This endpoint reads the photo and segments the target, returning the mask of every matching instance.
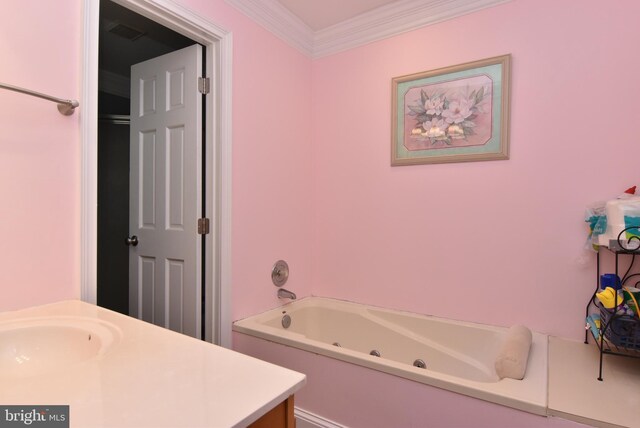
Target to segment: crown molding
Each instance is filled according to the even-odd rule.
[[[322,30],[315,33],[314,42],[313,58],[318,58],[339,52],[420,28],[481,10],[511,1],[510,0],[402,0],[375,9]]]
[[[308,56],[313,56],[314,42],[314,33],[312,29],[276,0],[225,0],[225,1],[292,46]]]
[[[315,32],[276,0],[224,0],[292,46],[314,59],[340,52],[372,42],[488,8],[512,1],[513,0],[401,0],[375,9],[327,28]]]

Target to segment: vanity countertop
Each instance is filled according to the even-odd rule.
[[[70,426],[83,427],[241,427],[252,423],[305,385],[305,375],[214,345],[180,334],[80,301],[65,301],[11,312],[0,313],[0,332],[9,325],[18,325],[26,320],[61,320],[71,325],[75,322],[90,319],[113,332],[114,342],[101,354],[33,375],[14,376],[0,371],[0,405],[70,405]]]

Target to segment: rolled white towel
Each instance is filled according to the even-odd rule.
[[[514,325],[508,331],[502,346],[495,360],[495,367],[497,375],[501,378],[523,379],[526,371],[529,353],[532,341],[532,333],[527,327],[520,325]]]

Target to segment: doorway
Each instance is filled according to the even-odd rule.
[[[202,204],[202,214],[212,218],[210,229],[212,233],[201,245],[203,253],[201,275],[205,279],[201,297],[203,339],[226,346],[230,344],[230,313],[229,309],[230,273],[230,102],[230,39],[227,32],[172,3],[162,5],[146,0],[102,0],[98,11],[94,0],[85,0],[85,33],[84,108],[81,123],[83,134],[83,157],[82,274],[82,300],[100,304],[126,314],[128,281],[124,279],[126,250],[123,237],[129,236],[125,219],[128,201],[128,180],[127,149],[128,84],[123,69],[128,73],[130,65],[146,58],[139,56],[131,60],[137,53],[116,47],[118,61],[108,66],[104,54],[108,53],[93,25],[100,22],[101,31],[109,31],[123,43],[146,39],[154,46],[142,50],[142,54],[152,58],[198,42],[210,57],[202,62],[203,73],[213,77],[210,84],[213,95],[206,97],[203,116],[206,132],[202,132],[203,165],[209,166],[200,181],[206,192],[206,203]],[[97,52],[94,47],[99,39],[100,61],[96,61]],[[100,67],[100,85],[93,77]],[[92,163],[92,151],[97,161]],[[101,143],[97,143],[99,130]],[[101,144],[109,140],[114,144]],[[167,25],[180,31],[172,31]],[[94,209],[92,200],[98,203]],[[124,247],[125,252],[115,250]]]
[[[204,310],[203,300],[206,296],[201,266],[206,260],[201,242],[206,235],[197,235],[195,218],[201,215],[206,190],[202,185],[205,165],[197,166],[193,164],[204,146],[200,126],[191,130],[189,137],[173,143],[172,152],[179,151],[178,157],[164,156],[173,141],[164,136],[167,114],[188,111],[193,115],[202,115],[203,97],[192,96],[189,105],[169,106],[161,95],[170,81],[180,81],[184,86],[184,64],[180,61],[184,55],[172,54],[191,46],[192,56],[198,55],[192,62],[202,63],[203,48],[192,40],[109,0],[103,0],[100,6],[98,115],[98,252],[97,301],[98,305],[198,338],[205,337]],[[160,128],[137,128],[131,134],[130,107],[132,102],[141,104],[137,91],[132,96],[130,88],[136,89],[141,76],[131,82],[131,69],[143,70],[153,87],[146,97],[153,97],[153,111],[133,116],[134,124],[152,117]],[[142,211],[138,200],[152,202],[143,213],[154,216],[153,222],[138,226],[136,211]],[[171,227],[160,227],[166,210],[161,209],[165,202],[173,202]],[[136,180],[140,162],[153,171],[153,177]],[[185,131],[184,122],[170,122],[173,134],[180,138]],[[170,174],[158,164],[171,160],[178,174]],[[138,160],[138,153],[151,144],[155,160],[147,155]],[[164,71],[159,64],[164,64],[168,72],[175,69],[174,78],[164,82]],[[137,148],[136,130],[144,132],[146,142]],[[190,67],[193,83],[202,74],[202,64],[197,71]],[[184,240],[193,244],[189,251],[177,249]],[[177,219],[181,224],[175,224],[177,215],[183,218],[185,209],[194,219]],[[205,120],[191,117],[189,121],[191,128]],[[174,178],[168,190],[163,189],[168,177]],[[185,191],[187,186],[200,188],[199,193]],[[162,198],[172,187],[175,191],[171,198]],[[167,261],[171,272],[165,277],[165,265]],[[184,88],[177,86],[174,90],[184,95]],[[201,173],[199,177],[189,173],[196,170]],[[188,205],[184,203],[185,195],[190,196]],[[202,164],[202,155],[197,159]]]

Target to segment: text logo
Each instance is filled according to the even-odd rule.
[[[34,427],[35,428],[69,428],[69,405],[56,405],[46,406],[38,405],[4,406],[0,405],[0,428]]]

